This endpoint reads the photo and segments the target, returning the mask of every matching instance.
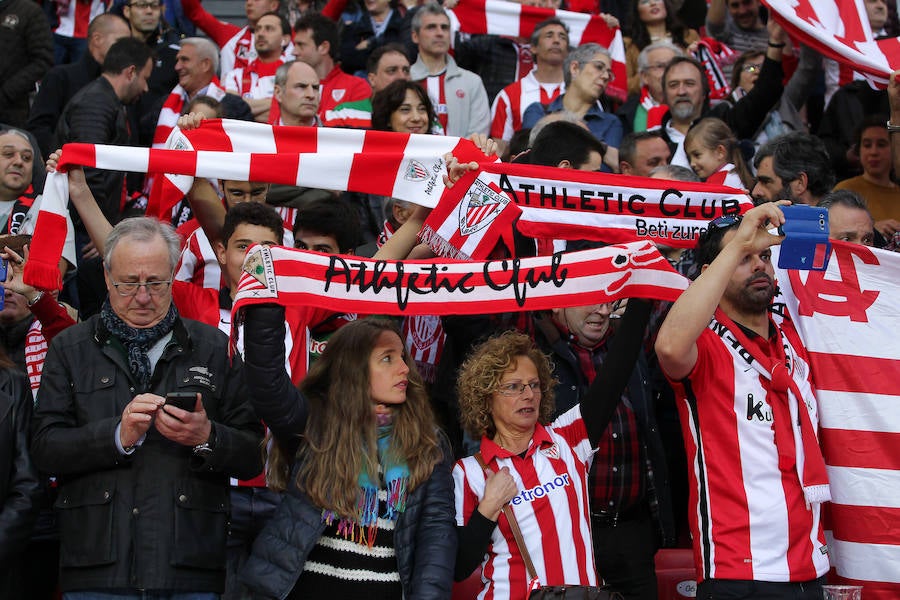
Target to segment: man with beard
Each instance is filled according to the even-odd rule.
[[[655,346],[659,363],[675,389],[690,470],[690,521],[698,581],[697,598],[743,597],[806,600],[821,598],[821,586],[829,569],[828,551],[821,522],[821,503],[830,500],[827,473],[816,439],[817,409],[807,353],[787,316],[774,320],[768,309],[776,292],[770,248],[784,239],[767,231],[784,223],[783,202],[762,204],[741,216],[729,215],[712,221],[698,244],[697,263],[702,265],[700,275],[675,303],[660,329]]]
[[[687,57],[675,57],[670,61],[663,74],[662,80],[664,103],[670,108],[659,127],[670,146],[673,155],[672,164],[690,167],[683,146],[684,136],[694,123],[703,117],[717,117],[726,122],[739,139],[752,139],[772,108],[778,103],[783,90],[782,54],[788,37],[781,27],[772,19],[768,25],[769,41],[761,71],[753,89],[735,103],[721,102],[711,109],[709,105],[709,84],[704,67],[695,59]]]
[[[775,139],[762,146],[754,157],[754,166],[757,172],[757,182],[752,191],[756,203],[789,200],[794,203],[815,206],[824,195],[830,192],[835,182],[835,177],[830,165],[829,156],[823,142],[816,136],[799,132],[794,132]]]

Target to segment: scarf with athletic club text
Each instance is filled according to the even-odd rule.
[[[439,255],[463,259],[484,259],[492,247],[474,242],[503,238],[508,248],[514,247],[506,237],[512,230],[506,225],[518,218],[516,229],[525,236],[542,239],[589,240],[610,243],[625,243],[640,239],[647,239],[673,247],[692,248],[709,221],[723,215],[744,213],[753,206],[751,198],[744,191],[720,185],[674,181],[511,163],[481,163],[478,170],[465,175],[441,199],[426,221],[420,236]],[[470,235],[489,227],[495,234],[472,239]]]
[[[62,171],[69,165],[146,173],[153,172],[200,177],[257,181],[359,192],[398,198],[431,207],[443,204],[431,221],[433,247],[453,246],[461,257],[486,258],[498,240],[511,234],[510,224],[521,210],[518,229],[527,236],[551,239],[589,239],[615,243],[646,239],[678,247],[691,247],[709,220],[722,215],[742,213],[752,205],[750,198],[738,190],[722,187],[522,165],[493,163],[470,142],[456,138],[387,132],[288,127],[215,120],[203,131],[223,142],[232,138],[225,125],[256,129],[256,152],[167,150],[83,144],[66,144],[58,166]],[[30,283],[41,289],[56,289],[59,278],[56,266],[63,238],[46,238],[35,232],[42,244],[35,243],[26,273]],[[470,185],[458,184],[448,191],[441,180],[447,169],[442,156],[449,151],[462,162],[478,161],[479,168]],[[68,190],[63,175],[49,174],[42,212],[65,216]],[[299,147],[308,142],[306,154],[278,152],[281,145]],[[165,176],[176,187],[184,194],[190,184]]]
[[[330,255],[281,247],[253,246],[248,250],[234,303],[234,314],[247,304],[272,303],[321,307],[339,312],[392,315],[459,315],[541,310],[614,301],[621,298],[638,297],[673,300],[688,286],[688,280],[676,272],[650,241],[640,241],[596,249],[531,258],[490,261],[419,260],[389,261],[342,255]]]

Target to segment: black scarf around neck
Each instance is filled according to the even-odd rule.
[[[148,352],[150,347],[171,332],[179,315],[173,302],[170,306],[168,312],[164,318],[152,327],[144,328],[134,328],[126,324],[112,309],[108,298],[104,303],[100,313],[101,321],[108,331],[122,343],[126,350],[130,370],[145,391],[149,386],[152,373]]]

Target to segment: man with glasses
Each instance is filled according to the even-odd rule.
[[[769,310],[776,291],[770,248],[784,239],[767,231],[785,222],[780,204],[768,203],[755,207],[742,217],[727,216],[714,220],[700,240],[695,257],[702,273],[674,304],[659,331],[655,346],[659,363],[674,388],[690,469],[690,522],[698,580],[697,599],[750,597],[761,600],[811,600],[821,598],[821,586],[829,569],[828,551],[821,520],[821,505],[830,499],[827,472],[816,438],[818,414],[807,353],[788,317],[775,319]]]
[[[626,101],[616,113],[623,122],[625,131],[643,132],[660,124],[666,111],[665,100],[662,85],[662,75],[670,61],[677,56],[684,56],[682,49],[668,41],[659,41],[651,44],[644,48],[638,56],[638,71],[641,84],[639,93],[630,95]]]
[[[180,241],[172,228],[148,217],[122,220],[107,236],[104,247],[104,272],[109,298],[97,315],[58,334],[48,351],[34,423],[33,458],[40,469],[58,475],[61,587],[66,600],[90,599],[115,592],[116,598],[139,599],[154,591],[154,597],[169,600],[215,600],[223,590],[228,503],[228,476],[251,478],[263,469],[259,451],[263,430],[247,400],[240,357],[228,357],[227,337],[211,326],[181,318],[172,301],[172,278]],[[185,402],[178,407],[166,394],[181,393]]]
[[[522,125],[526,128],[531,128],[546,114],[564,111],[568,112],[585,121],[590,132],[597,138],[612,148],[618,148],[623,135],[623,126],[618,117],[604,109],[601,99],[608,85],[614,78],[612,68],[612,60],[608,50],[596,43],[586,43],[572,50],[566,58],[563,69],[566,92],[547,105],[537,102],[530,105],[525,112]]]

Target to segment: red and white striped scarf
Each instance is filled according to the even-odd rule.
[[[518,218],[516,228],[526,236],[542,239],[582,239],[621,244],[643,238],[679,248],[693,247],[709,221],[725,214],[740,214],[753,207],[752,200],[744,191],[719,185],[673,181],[510,163],[482,163],[479,170],[464,177],[447,193],[426,221],[421,237],[437,254],[458,258],[484,259],[501,235],[511,232],[506,225]],[[470,232],[485,231],[477,238],[471,237]]]
[[[693,54],[704,68],[709,85],[709,99],[716,101],[727,98],[730,92],[730,84],[721,67],[724,65],[731,64],[737,60],[738,56],[731,48],[714,38],[704,37],[697,43],[697,47]]]
[[[165,148],[167,139],[174,129],[188,99],[188,94],[181,85],[176,85],[167,98],[160,112],[152,143],[152,148]],[[214,77],[203,94],[219,101],[225,96],[226,92],[221,86],[218,78]]]
[[[461,32],[472,34],[492,34],[530,38],[536,24],[554,16],[565,23],[569,30],[569,46],[573,47],[594,41],[610,51],[615,80],[610,82],[606,90],[606,94],[624,101],[627,96],[627,74],[623,39],[619,28],[609,28],[602,17],[564,10],[556,10],[501,0],[465,0],[450,11],[451,19]]]
[[[431,207],[435,206],[444,188],[441,176],[445,171],[442,158],[445,153],[452,152],[463,160],[483,160],[484,156],[471,142],[454,137],[334,128],[283,126],[232,120],[205,120],[199,128],[188,131],[180,131],[169,140],[169,147],[182,150],[276,154],[285,155],[279,159],[269,159],[282,163],[274,168],[276,174],[261,173],[259,181],[369,193],[394,197]],[[158,179],[149,198],[147,214],[165,219],[171,208],[190,190],[195,172],[175,170]],[[238,179],[249,171],[246,163],[223,178]],[[388,162],[372,160],[373,154],[393,154]],[[294,180],[282,182],[287,171],[293,173]],[[231,165],[235,164],[235,158],[226,158]]]
[[[778,17],[778,21],[790,35],[824,55],[865,75],[871,84],[884,88],[890,73],[900,68],[900,36],[876,40],[869,24],[864,1],[802,0],[763,0],[764,4]]]
[[[646,122],[642,130],[647,130],[661,126],[663,119],[668,111],[668,106],[657,102],[651,95],[647,86],[641,86],[640,105],[646,112]]]
[[[234,304],[235,313],[244,305],[276,302],[285,306],[302,305],[360,314],[413,315],[483,314],[546,309],[600,303],[628,297],[646,297],[673,301],[687,286],[688,280],[676,272],[651,242],[643,241],[591,250],[525,259],[478,262],[445,260],[381,261],[367,258],[324,254],[280,247],[254,246],[248,251]]]

